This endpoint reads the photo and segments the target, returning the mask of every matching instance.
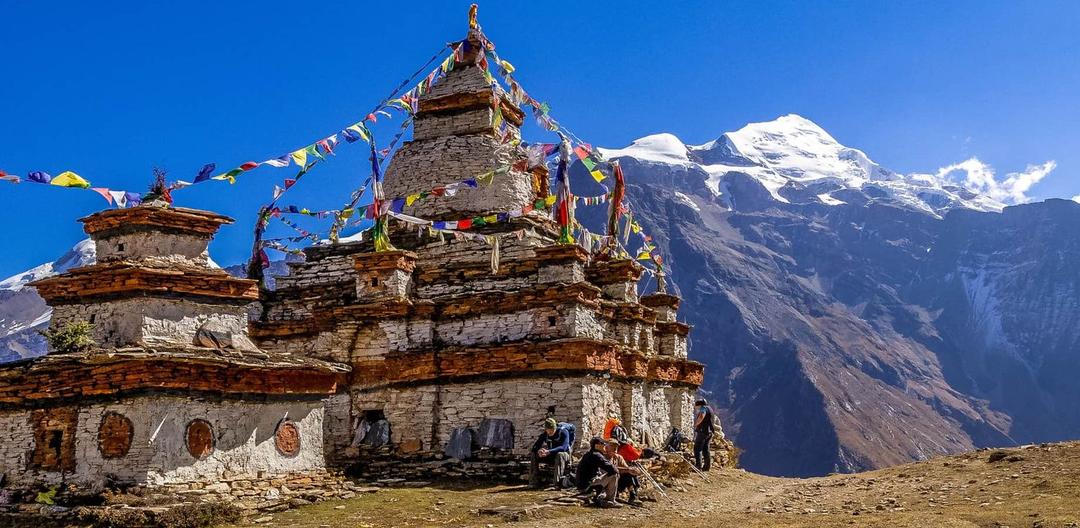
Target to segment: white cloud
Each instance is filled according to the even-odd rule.
[[[938,177],[959,183],[971,191],[981,194],[1004,204],[1017,204],[1032,200],[1026,193],[1036,184],[1056,168],[1056,162],[1051,160],[1039,165],[1028,165],[1024,171],[1008,173],[1002,181],[997,180],[993,167],[974,157],[965,161],[940,168],[937,173]]]

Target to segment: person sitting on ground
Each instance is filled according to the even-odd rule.
[[[594,504],[606,507],[620,507],[615,501],[618,489],[619,472],[602,451],[605,443],[603,439],[595,437],[590,440],[590,450],[582,457],[578,466],[577,479],[577,487],[584,495],[594,490],[599,491],[593,500]]]
[[[556,420],[552,418],[547,418],[544,423],[544,430],[531,448],[531,455],[529,477],[530,485],[537,488],[540,484],[539,473],[539,464],[543,462],[553,466],[554,480],[553,486],[561,488],[565,472],[569,469],[570,459],[570,438],[566,429],[558,428]]]
[[[642,473],[641,469],[630,465],[629,461],[619,454],[619,450],[624,444],[611,439],[605,447],[605,454],[618,471],[619,475],[617,484],[616,497],[621,494],[624,490],[629,490],[628,504],[634,505],[638,504],[637,496],[640,488],[640,483],[639,478]]]
[[[711,463],[710,443],[714,430],[714,425],[713,414],[706,401],[702,399],[695,402],[694,443],[694,448],[695,466],[702,471],[709,471]]]

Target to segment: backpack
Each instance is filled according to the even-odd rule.
[[[664,447],[665,451],[672,452],[678,452],[682,450],[682,446],[685,441],[685,438],[681,431],[673,427]]]
[[[557,429],[566,431],[569,439],[569,443],[571,451],[573,450],[576,438],[576,427],[571,423],[563,422],[557,423]]]

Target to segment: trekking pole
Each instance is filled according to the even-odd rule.
[[[696,467],[693,461],[689,460],[689,458],[684,452],[683,456],[684,460],[686,460],[691,468],[696,473],[707,482],[712,482],[709,478],[703,471]]]
[[[664,489],[640,463],[634,461],[634,464],[643,474],[650,483],[655,486],[664,498],[669,498]]]

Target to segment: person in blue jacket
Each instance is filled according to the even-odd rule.
[[[554,486],[562,488],[563,477],[569,468],[570,462],[570,452],[571,446],[569,432],[564,428],[559,428],[555,418],[547,418],[544,423],[544,429],[531,448],[529,479],[531,486],[536,487],[540,485],[539,472],[539,464],[543,462],[552,465],[554,469]]]

